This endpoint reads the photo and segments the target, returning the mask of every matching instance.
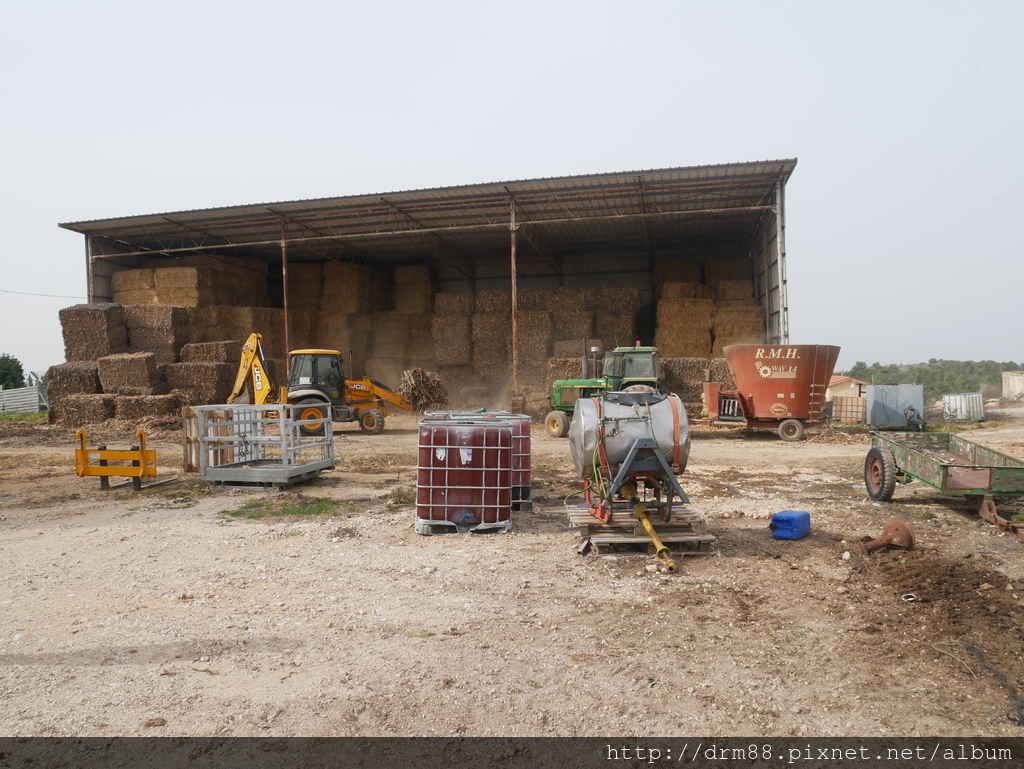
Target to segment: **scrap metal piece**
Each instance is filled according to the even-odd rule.
[[[913,550],[915,542],[913,532],[904,522],[894,519],[887,524],[879,538],[868,542],[859,543],[854,547],[857,553],[865,556],[876,550],[890,548],[906,550]]]

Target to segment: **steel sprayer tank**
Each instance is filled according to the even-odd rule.
[[[690,433],[685,409],[680,398],[674,394],[631,392],[612,392],[598,398],[585,398],[576,402],[569,435],[570,448],[578,477],[585,478],[592,476],[595,464],[600,465],[602,451],[608,465],[614,467],[622,463],[637,439],[653,439],[666,462],[677,475],[685,469],[690,450]]]

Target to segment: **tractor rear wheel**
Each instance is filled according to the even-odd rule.
[[[330,406],[324,402],[315,398],[310,397],[301,399],[297,403],[300,407],[298,410],[298,420],[318,420],[330,416]],[[299,425],[299,434],[306,437],[321,436],[325,434],[325,429],[323,423],[312,425]]]
[[[874,501],[888,501],[892,498],[896,483],[897,468],[894,456],[888,448],[882,447],[872,447],[866,456],[864,476],[868,497]]]
[[[385,418],[383,414],[379,409],[372,408],[364,411],[359,418],[359,425],[362,432],[369,435],[377,435],[383,431],[385,423]]]
[[[802,422],[796,419],[787,419],[782,421],[778,428],[778,433],[781,438],[786,441],[798,441],[804,438],[805,430]]]
[[[570,424],[568,416],[563,411],[554,410],[549,413],[545,419],[545,424],[547,432],[550,437],[557,438],[565,437],[568,433]]]

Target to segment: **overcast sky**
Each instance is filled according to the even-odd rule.
[[[61,2],[7,4],[0,27],[2,277],[0,281],[0,353],[14,354],[31,371],[64,361],[58,310],[85,300],[86,280],[83,236],[58,229],[56,223],[209,207],[556,176],[787,158],[800,160],[787,188],[787,246],[791,342],[841,345],[840,369],[857,362],[910,363],[935,359],[1024,361],[1021,339],[1024,274],[1020,226],[1024,203],[1024,44],[1024,2],[595,2],[243,2]]]

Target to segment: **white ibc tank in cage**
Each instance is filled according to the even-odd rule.
[[[585,478],[592,473],[595,461],[600,465],[599,449],[603,447],[608,462],[613,468],[621,463],[637,440],[645,438],[654,440],[667,463],[678,474],[685,469],[690,449],[690,435],[686,411],[680,398],[674,394],[619,392],[606,394],[602,397],[581,399],[576,403],[569,435],[570,447],[578,477]]]

